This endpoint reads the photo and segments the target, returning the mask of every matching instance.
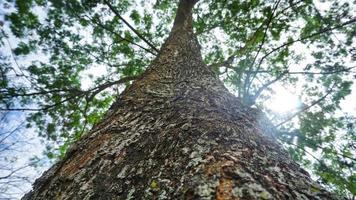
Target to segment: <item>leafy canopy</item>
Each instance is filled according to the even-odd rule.
[[[265,110],[270,115],[278,129],[275,136],[289,151],[295,160],[312,170],[320,181],[341,194],[356,195],[355,154],[355,141],[354,118],[351,113],[340,112],[340,103],[351,91],[355,58],[355,6],[351,2],[334,0],[327,1],[295,0],[254,0],[248,1],[228,0],[200,0],[194,11],[194,28],[202,45],[202,51],[205,62],[247,106],[255,106]],[[69,0],[8,0],[2,4],[2,10],[5,14],[0,35],[1,44],[0,75],[0,107],[2,111],[20,111],[27,112],[27,127],[35,127],[40,136],[57,144],[48,147],[47,154],[49,158],[58,158],[63,156],[68,146],[79,138],[100,120],[122,89],[141,74],[157,54],[172,25],[177,1],[161,0],[154,1]],[[277,115],[270,111],[265,103],[274,93],[273,87],[276,83],[288,88],[298,88],[297,93],[302,103],[299,109],[284,116]]]

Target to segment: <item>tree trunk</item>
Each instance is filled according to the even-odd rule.
[[[299,167],[277,143],[274,139],[266,134],[273,127],[259,111],[243,106],[236,97],[229,93],[223,84],[203,62],[198,42],[193,32],[191,11],[196,1],[190,0],[181,0],[179,6],[173,29],[157,57],[141,78],[126,89],[112,106],[101,123],[97,125],[87,134],[70,148],[65,158],[46,172],[35,182],[33,190],[22,199],[226,199],[335,199],[327,191],[312,181],[307,173]]]

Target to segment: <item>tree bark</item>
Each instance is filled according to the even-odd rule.
[[[103,120],[69,149],[65,157],[46,172],[34,184],[33,191],[25,195],[22,199],[221,199],[337,199],[310,179],[309,175],[295,163],[269,134],[273,127],[260,111],[242,105],[236,97],[229,93],[223,84],[203,62],[198,42],[193,32],[191,11],[196,1],[190,0],[181,0],[179,6],[173,28],[168,38],[162,47],[159,54],[144,74],[123,92],[112,106]]]

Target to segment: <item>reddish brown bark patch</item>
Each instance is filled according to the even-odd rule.
[[[230,200],[234,199],[232,194],[233,182],[231,179],[221,178],[220,177],[219,184],[216,189],[216,200]]]
[[[215,174],[220,174],[224,171],[221,170],[225,167],[229,166],[233,166],[234,164],[234,162],[230,160],[224,160],[222,161],[218,161],[210,164],[205,167],[206,174],[209,176],[211,176]]]
[[[84,148],[82,153],[80,150],[76,152],[76,156],[75,154],[72,159],[66,162],[63,166],[60,173],[65,177],[69,177],[73,175],[86,165],[95,155],[98,150],[99,150],[100,146],[111,138],[111,134],[105,134],[103,133],[94,138],[87,142],[86,146],[85,144],[85,150]]]
[[[225,176],[224,169],[224,168],[236,165],[233,161],[229,160],[221,160],[223,161],[218,161],[207,165],[205,169],[207,176],[211,176],[216,175],[220,176],[219,181],[219,183],[216,188],[216,194],[215,199],[218,200],[238,200],[238,198],[234,197],[232,190],[233,190],[234,185],[234,181],[230,178]]]

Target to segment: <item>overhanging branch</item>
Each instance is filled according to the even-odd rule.
[[[117,36],[121,41],[125,41],[134,45],[148,52],[153,55],[157,55],[157,54],[149,49],[146,48],[141,45],[134,42],[133,41],[123,37],[119,34],[115,32],[106,26],[96,20],[93,19],[87,16],[90,20],[92,22],[99,26],[105,30],[106,30],[113,35]]]
[[[300,131],[301,130],[294,130],[291,132],[279,132],[279,135],[286,135],[296,137],[302,137],[304,140],[305,138]],[[321,149],[319,150],[324,150],[325,147],[319,145],[314,143],[308,143],[309,145],[307,146],[314,148]],[[356,158],[354,158],[345,154],[337,152],[336,153],[336,154],[345,158],[347,158],[351,160],[356,161]],[[277,139],[283,142],[287,142],[285,143],[291,144],[290,142],[283,139],[281,138],[283,137],[280,137]]]
[[[114,31],[103,24],[99,21],[96,20],[92,18],[87,15],[84,14],[84,16],[89,19],[85,19],[85,17],[84,20],[87,20],[90,24],[94,26],[97,25],[101,27],[103,29],[107,31],[111,34],[116,36],[120,39],[120,43],[121,41],[125,41],[140,48],[153,55],[157,55],[156,53],[151,51],[151,50],[146,48],[141,45],[138,44],[133,41],[123,37],[119,34]],[[73,10],[73,14],[79,19],[83,19],[80,15],[76,14],[78,13],[71,7],[69,6],[66,7]]]
[[[66,98],[59,102],[51,105],[45,105],[41,107],[43,108],[0,108],[0,111],[45,111],[57,106],[61,105],[61,104],[71,100],[84,97],[88,101],[86,102],[91,101],[94,97],[96,95],[102,91],[114,85],[125,83],[132,80],[138,79],[142,75],[136,75],[138,76],[133,76],[125,77],[121,79],[103,84],[88,90],[84,91],[76,90],[78,89],[72,90],[51,90],[57,92],[69,91],[73,91],[77,92],[75,94],[71,94],[68,98]],[[52,91],[43,91],[35,93],[23,94],[22,96],[31,96],[39,95],[48,94]]]
[[[111,5],[107,0],[104,0],[104,2],[116,16],[126,24],[129,28],[131,30],[141,39],[151,48],[155,51],[158,52],[159,52],[157,48],[150,42],[141,34],[132,26],[122,17],[116,9],[116,8]]]

